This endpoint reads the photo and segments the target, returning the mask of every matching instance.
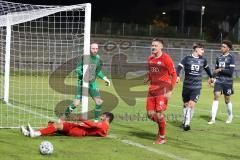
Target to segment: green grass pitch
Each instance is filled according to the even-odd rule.
[[[110,137],[106,138],[94,137],[85,137],[81,138],[62,136],[53,136],[33,138],[25,137],[20,133],[19,129],[0,129],[0,159],[7,160],[24,160],[28,159],[37,160],[45,159],[54,160],[99,160],[103,159],[112,160],[123,160],[127,159],[136,160],[145,160],[149,159],[162,160],[174,159],[203,160],[211,160],[215,159],[220,160],[227,160],[240,159],[240,154],[239,150],[240,146],[240,104],[238,99],[240,94],[239,88],[240,84],[237,79],[234,85],[235,93],[232,97],[234,117],[232,124],[224,124],[227,117],[223,96],[221,97],[216,124],[210,126],[206,123],[210,118],[210,113],[213,96],[213,88],[208,86],[206,81],[203,82],[203,87],[200,98],[195,110],[195,114],[191,123],[191,131],[185,132],[180,128],[182,111],[182,102],[181,97],[182,83],[177,85],[169,102],[168,109],[166,112],[167,126],[167,143],[163,145],[156,145],[152,144],[155,139],[157,129],[157,125],[146,118],[145,113],[145,98],[141,97],[137,98],[136,105],[130,106],[121,99],[113,86],[109,87],[105,86],[103,82],[99,80],[101,90],[111,93],[119,99],[118,103],[116,108],[112,111],[116,117],[111,126]],[[42,140],[47,140],[53,143],[54,149],[54,154],[46,156],[40,155],[38,148]],[[139,85],[130,89],[132,91],[147,91],[147,86],[143,85]],[[101,97],[106,101],[112,102],[110,98]],[[121,80],[114,79],[117,83],[121,84]],[[131,79],[123,83],[131,83]],[[131,98],[131,96],[126,93],[126,97]],[[3,103],[0,107],[6,107]],[[136,83],[141,83],[141,79]],[[47,77],[45,82],[47,86]],[[46,103],[47,99],[42,103]],[[121,87],[128,87],[126,85]],[[32,97],[33,99],[38,97]]]

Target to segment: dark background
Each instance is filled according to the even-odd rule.
[[[240,0],[57,0],[53,1],[35,0],[10,0],[8,1],[19,3],[35,4],[42,5],[71,5],[85,3],[92,3],[92,21],[98,21],[127,23],[146,24],[150,24],[164,26],[177,26],[179,30],[183,32],[189,27],[198,27],[198,29],[200,25],[201,11],[201,7],[204,6],[206,7],[203,17],[203,30],[213,37],[218,37],[220,32],[226,35],[237,25],[238,20],[240,16]],[[221,31],[221,26],[226,21],[229,25],[229,31]],[[164,12],[167,14],[162,14]]]
[[[202,5],[206,6],[205,14],[205,18],[210,18],[214,17],[216,19],[223,20],[228,16],[234,17],[239,17],[240,13],[240,9],[239,8],[240,4],[240,0],[57,0],[53,1],[31,0],[10,0],[8,1],[19,3],[37,4],[54,5],[71,5],[83,3],[92,3],[92,10],[93,20],[101,20],[104,18],[109,18],[113,21],[122,22],[145,23],[151,23],[153,19],[157,16],[161,16],[161,12],[165,11],[166,13],[165,17],[169,18],[170,24],[175,24],[179,23],[179,17],[181,14],[182,4],[185,3],[185,20],[186,25],[198,23],[196,22],[200,20],[196,17],[200,17],[200,11]]]

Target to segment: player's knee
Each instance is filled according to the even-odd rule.
[[[185,108],[189,106],[189,103],[187,101],[186,104],[185,102],[183,107]]]
[[[226,99],[225,97],[225,102],[227,105],[230,101],[230,98],[228,97]]]
[[[219,100],[221,93],[217,92],[215,92],[214,95],[214,100]]]
[[[195,106],[195,103],[197,102],[191,101],[189,103],[189,107],[192,108],[196,107]]]
[[[229,100],[225,100],[225,104],[228,104],[230,101]]]
[[[214,96],[214,100],[217,100],[215,101],[219,100],[219,98],[220,96],[215,94]]]
[[[154,117],[155,112],[151,111],[148,111],[147,113],[147,117],[150,119],[152,119],[153,115]]]
[[[164,117],[164,113],[162,112],[157,112],[157,117],[159,120],[163,118]]]
[[[152,119],[153,114],[152,116],[152,114],[147,114],[148,119]]]

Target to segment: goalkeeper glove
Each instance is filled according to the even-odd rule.
[[[104,77],[103,78],[103,79],[106,83],[107,86],[110,86],[110,81],[106,76]]]

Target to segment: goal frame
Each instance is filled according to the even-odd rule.
[[[81,7],[82,8],[84,7],[85,14],[84,19],[84,37],[83,56],[84,54],[83,63],[83,79],[84,79],[82,87],[82,107],[81,112],[83,117],[87,119],[88,117],[88,90],[89,76],[88,72],[90,51],[90,47],[91,17],[91,5],[90,3],[86,3],[84,4],[75,5],[67,6],[56,6],[55,10],[56,8],[56,11],[52,13],[57,13],[62,11],[66,11],[70,8],[72,8],[76,9]],[[10,64],[11,58],[10,60],[11,54],[11,40],[12,26],[19,23],[17,23],[13,21],[11,16],[18,14],[18,12],[15,12],[11,13],[11,12],[6,15],[4,15],[0,16],[0,20],[4,20],[0,23],[0,27],[6,27],[6,36],[5,53],[4,76],[4,80],[3,101],[8,105],[12,105],[9,103],[9,99],[10,69]],[[28,20],[24,21],[22,19],[20,23],[27,22],[34,19],[29,19],[29,17],[25,18]],[[22,11],[23,15],[26,11]],[[51,7],[55,7],[55,6],[48,6]],[[42,17],[37,17],[36,19]]]

